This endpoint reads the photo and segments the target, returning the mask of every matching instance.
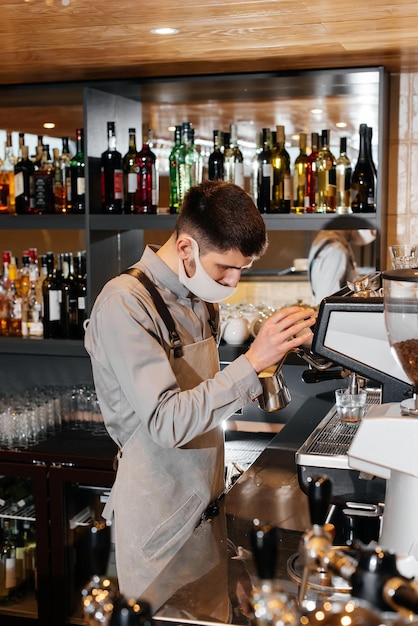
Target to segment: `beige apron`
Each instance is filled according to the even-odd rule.
[[[128,598],[138,598],[165,567],[192,534],[209,503],[217,498],[224,489],[224,438],[222,428],[218,427],[196,438],[183,447],[170,449],[160,448],[151,438],[142,421],[122,449],[116,479],[103,515],[108,518],[114,511],[114,526],[116,550],[116,563],[120,592]],[[203,381],[213,377],[219,369],[218,351],[215,339],[211,336],[203,341],[182,347],[183,357],[175,358],[172,350],[170,360],[180,388],[184,390],[193,388]]]

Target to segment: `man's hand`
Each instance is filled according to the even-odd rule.
[[[245,355],[257,374],[269,367],[278,363],[291,350],[298,347],[309,340],[311,336],[309,329],[315,322],[315,311],[312,309],[308,309],[296,306],[292,306],[277,311],[273,315],[263,322],[255,339],[248,350]]]

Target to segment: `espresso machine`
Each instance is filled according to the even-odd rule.
[[[405,328],[404,319],[394,319],[394,313],[388,313],[388,299],[381,295],[359,295],[346,288],[336,294],[323,300],[320,306],[311,349],[312,354],[341,367],[348,374],[359,376],[367,391],[367,412],[361,423],[345,424],[338,417],[334,406],[296,453],[299,483],[303,491],[307,494],[312,478],[321,474],[332,481],[335,500],[341,502],[345,513],[352,519],[357,515],[380,517],[379,545],[400,555],[411,555],[418,561],[418,443],[418,421],[414,415],[402,415],[401,405],[412,393],[411,380],[404,365],[399,359],[388,336],[388,325],[390,318],[395,327]],[[382,275],[382,284],[389,282],[384,278],[391,272]],[[391,280],[391,285],[399,285],[399,281]],[[418,326],[418,308],[416,316]]]

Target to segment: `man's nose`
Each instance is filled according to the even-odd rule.
[[[231,268],[224,277],[222,281],[223,284],[230,287],[236,287],[241,277],[241,271],[242,270],[238,269]]]

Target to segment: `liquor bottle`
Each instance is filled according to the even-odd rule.
[[[18,271],[17,291],[21,298],[21,333],[22,337],[28,337],[28,300],[30,288],[30,258],[29,251],[24,251],[22,254],[22,263],[20,268]]]
[[[336,212],[339,214],[344,214],[351,213],[351,183],[352,171],[351,162],[347,154],[347,138],[343,136],[340,140],[340,154],[336,161]]]
[[[308,159],[306,151],[307,145],[307,137],[306,133],[299,133],[299,155],[296,157],[294,165],[294,174],[293,211],[297,214],[303,214],[305,211],[305,202],[307,181],[306,178],[306,174]]]
[[[317,205],[317,167],[316,165],[318,153],[318,147],[319,137],[318,133],[314,132],[311,135],[311,150],[307,160],[306,175],[306,192],[304,205],[306,213],[315,213]]]
[[[0,213],[15,213],[15,201],[14,178],[14,173],[15,159],[13,154],[12,139],[12,132],[7,131],[6,136],[5,155],[1,170],[0,193]]]
[[[38,214],[49,214],[54,213],[55,209],[54,188],[54,170],[52,161],[48,157],[48,150],[45,148],[42,152],[39,167],[35,166],[34,177],[35,212]]]
[[[9,285],[6,296],[8,301],[8,336],[15,337],[22,337],[22,298],[17,288],[18,278],[17,267],[15,258],[12,256],[9,268]]]
[[[78,304],[77,297],[78,297],[76,281],[73,272],[73,257],[72,253],[63,253],[61,256],[62,273],[61,284],[62,299],[61,304],[61,338],[72,339],[78,338]]]
[[[69,137],[62,137],[62,150],[60,155],[58,149],[54,149],[54,191],[55,213],[65,213],[69,212],[70,207],[68,207],[68,198],[71,197],[71,188],[70,167],[71,155],[69,149]]]
[[[335,158],[330,149],[330,130],[323,130],[321,138],[321,146],[318,152],[317,161],[318,190],[317,213],[334,213],[336,209],[336,181]]]
[[[200,149],[195,143],[195,130],[191,127],[191,158],[192,162],[191,171],[191,180],[192,186],[198,185],[202,182],[203,176],[203,161]]]
[[[142,149],[138,152],[136,160],[138,172],[138,183],[136,199],[136,213],[143,214],[157,214],[158,192],[158,179],[156,165],[156,154],[151,150],[150,143],[150,130],[148,124],[142,124]]]
[[[27,323],[27,336],[30,338],[43,338],[42,306],[42,295],[39,295],[38,287],[39,277],[39,273],[37,264],[31,264],[29,276],[30,278],[30,284],[27,299],[27,313],[26,317]]]
[[[222,150],[224,157],[224,166],[223,170],[224,170],[223,180],[231,182],[231,167],[232,147],[230,141],[230,131],[222,131]]]
[[[77,327],[75,339],[82,339],[84,335],[84,323],[87,318],[87,310],[86,306],[87,290],[86,259],[86,251],[78,251],[76,256],[74,258],[74,271],[77,293]]]
[[[272,182],[273,182],[272,160],[271,139],[271,132],[269,128],[262,128],[262,149],[258,156],[258,173],[257,206],[260,212],[261,213],[271,213]]]
[[[34,167],[33,162],[29,159],[27,146],[22,146],[22,157],[16,164],[14,169],[15,179],[15,206],[17,214],[31,214],[35,213],[34,184]]]
[[[129,128],[129,140],[127,153],[123,156],[123,179],[124,201],[124,212],[128,214],[136,212],[136,195],[138,184],[138,176],[136,160],[137,156],[136,139],[136,128]]]
[[[178,178],[179,166],[179,160],[181,148],[181,136],[182,126],[176,124],[174,134],[174,144],[169,156],[169,188],[170,196],[169,203],[170,213],[174,214],[178,213],[180,209],[179,194],[179,182]]]
[[[41,304],[41,319],[43,319],[43,290],[42,292],[43,283],[46,278],[48,274],[48,258],[46,254],[42,254],[40,258],[40,267],[39,276],[36,282],[36,295],[37,299]]]
[[[70,188],[67,187],[67,211],[73,213],[80,214],[84,214],[86,206],[85,197],[85,167],[84,144],[84,131],[81,127],[76,130],[76,153],[70,160],[69,166],[70,176]]]
[[[115,122],[107,122],[107,127],[108,149],[101,154],[101,178],[102,200],[102,212],[107,213],[118,214],[122,213],[123,207],[123,170],[122,155],[116,148],[116,141]]]
[[[2,257],[3,261],[3,271],[0,282],[0,335],[4,336],[8,336],[8,323],[9,309],[8,304],[7,293],[9,286],[9,267],[12,255],[10,251],[3,251]]]
[[[285,128],[281,125],[276,125],[276,142],[272,150],[272,157],[271,157],[273,177],[272,192],[272,198],[270,212],[277,213],[290,213],[292,201],[292,192],[293,188],[290,167],[290,156],[285,147]]]
[[[178,195],[179,207],[182,204],[184,197],[187,192],[193,185],[193,177],[192,173],[193,169],[193,147],[192,143],[193,141],[191,123],[189,122],[182,122],[181,147],[179,153],[178,182]]]
[[[61,334],[61,288],[60,279],[58,273],[58,267],[55,267],[55,256],[53,252],[46,252],[47,273],[42,285],[43,303],[43,314],[44,338],[60,338]]]
[[[260,168],[259,159],[259,155],[261,151],[262,147],[262,133],[257,132],[256,137],[256,144],[255,151],[251,159],[250,186],[250,193],[252,197],[255,204],[257,205],[258,199],[259,170]]]
[[[242,153],[238,145],[237,128],[233,123],[230,127],[230,144],[228,152],[225,152],[225,180],[235,184],[243,188],[244,186],[244,162]]]
[[[213,150],[209,156],[208,163],[208,176],[209,180],[224,180],[224,155],[222,151],[223,142],[223,138],[221,130],[213,130]]]
[[[368,128],[366,124],[360,124],[359,130],[360,142],[358,159],[352,175],[351,190],[351,208],[353,213],[367,213],[376,211],[375,186],[375,178],[372,166],[369,159],[367,146],[368,138]]]

